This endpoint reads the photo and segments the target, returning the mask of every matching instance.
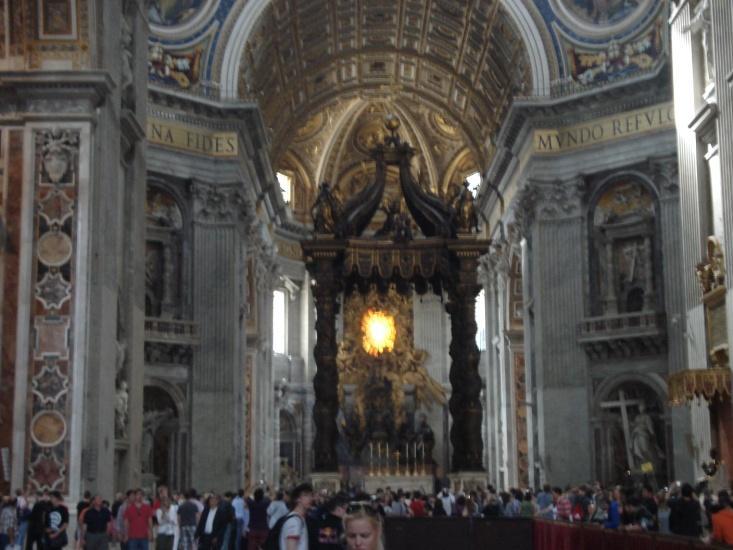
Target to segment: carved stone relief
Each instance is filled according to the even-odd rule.
[[[656,244],[655,207],[652,195],[642,184],[634,181],[624,180],[609,185],[599,198],[592,213],[592,234],[594,255],[591,263],[592,269],[595,273],[594,302],[597,313],[613,315],[624,313],[655,310],[657,306],[654,253]]]

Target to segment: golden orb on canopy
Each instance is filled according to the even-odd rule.
[[[396,329],[394,317],[390,314],[380,310],[376,310],[369,308],[365,313],[361,320],[362,338],[362,344],[364,351],[370,355],[377,356],[386,351],[390,352],[393,350],[396,337]]]
[[[401,124],[399,119],[396,115],[392,113],[388,113],[384,118],[384,123],[386,128],[392,133],[393,133],[399,128]]]

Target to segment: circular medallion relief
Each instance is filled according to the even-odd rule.
[[[66,234],[59,232],[48,232],[40,237],[38,243],[38,257],[41,262],[48,266],[60,266],[66,263],[70,259],[73,248],[71,240]]]
[[[66,422],[62,415],[56,411],[41,411],[35,415],[31,422],[31,436],[34,442],[40,446],[45,447],[52,447],[60,443],[64,438],[66,434]]]
[[[450,139],[456,139],[460,138],[460,132],[457,127],[450,123],[448,119],[441,114],[434,112],[432,112],[430,116],[430,120],[433,127],[444,136]]]
[[[320,131],[321,131],[325,124],[326,118],[323,112],[320,112],[307,119],[307,120],[296,132],[295,141],[303,141],[312,137]]]
[[[551,0],[553,10],[559,18],[578,34],[591,37],[608,36],[621,33],[630,29],[651,6],[655,4],[654,0]]]
[[[145,6],[152,33],[164,39],[175,39],[186,38],[199,31],[202,27],[210,22],[218,7],[221,0],[145,0]]]
[[[365,154],[369,154],[370,150],[378,145],[382,144],[389,133],[381,119],[373,119],[366,124],[359,128],[354,137],[354,144],[359,151]]]

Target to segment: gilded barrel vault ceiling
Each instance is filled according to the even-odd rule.
[[[402,136],[421,152],[420,164],[426,183],[440,193],[453,175],[446,172],[456,167],[477,169],[479,164],[486,165],[492,152],[491,140],[514,96],[531,89],[529,66],[520,37],[497,0],[478,0],[474,2],[390,0],[276,0],[265,10],[248,41],[240,68],[240,95],[256,99],[272,132],[272,157],[275,167],[307,174],[307,188],[321,180],[331,181],[343,192],[357,188],[373,166],[364,166],[368,149],[383,138],[383,115],[392,111],[402,119]]]
[[[145,0],[151,22],[149,77],[152,83],[210,97],[254,101],[259,105],[270,134],[270,156],[274,169],[288,172],[294,177],[291,206],[297,218],[305,221],[314,190],[320,181],[328,181],[344,194],[371,178],[367,150],[382,131],[380,118],[388,111],[397,114],[402,122],[400,134],[422,153],[419,160],[424,183],[440,194],[474,170],[485,170],[494,155],[493,141],[515,96],[529,100],[581,91],[652,72],[665,60],[664,3],[660,0],[629,0],[625,2],[578,2],[574,0],[287,0]]]

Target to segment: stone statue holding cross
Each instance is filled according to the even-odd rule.
[[[601,402],[601,409],[619,409],[621,414],[621,424],[623,432],[627,462],[630,469],[641,470],[643,465],[651,464],[653,470],[657,469],[663,458],[663,451],[659,448],[652,419],[646,409],[646,403],[644,399],[627,399],[624,390],[618,390],[618,400]],[[630,413],[633,408],[637,408],[637,414],[630,420]]]
[[[659,463],[663,455],[663,453],[658,445],[651,417],[646,411],[646,404],[643,402],[638,405],[639,411],[632,422],[631,429],[631,450],[636,466],[639,467],[643,464],[650,463],[655,466]]]

